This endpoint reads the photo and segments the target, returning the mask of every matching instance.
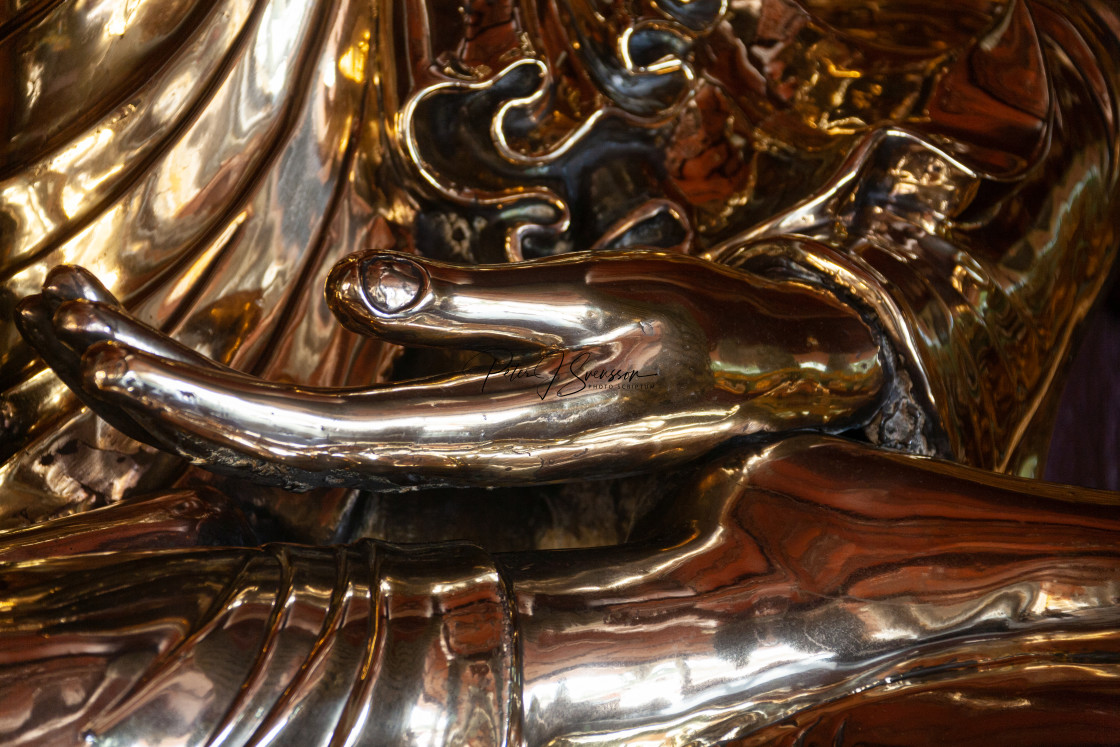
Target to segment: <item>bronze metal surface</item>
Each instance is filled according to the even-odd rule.
[[[1108,744],[1117,727],[1117,495],[1038,483],[1062,383],[1081,325],[1111,276],[1120,228],[1120,11],[1107,0],[885,0],[730,0],[377,2],[269,0],[11,0],[0,16],[0,476],[0,732],[9,744],[784,744]]]

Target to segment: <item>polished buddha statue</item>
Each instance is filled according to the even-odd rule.
[[[0,730],[9,744],[498,744],[934,743],[1007,740],[1006,714],[1030,711],[1020,743],[1105,743],[1115,728],[1117,496],[1039,483],[1061,380],[1081,323],[1105,286],[1115,256],[1120,15],[1106,2],[759,2],[316,4],[15,5],[0,22],[9,70],[0,193],[4,326],[0,553],[7,598],[0,617]]]

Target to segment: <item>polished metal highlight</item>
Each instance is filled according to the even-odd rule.
[[[0,9],[0,480],[0,733],[5,744],[619,744],[984,743],[1026,735],[1046,743],[1112,742],[1119,726],[1118,496],[1016,479],[1040,475],[1066,358],[1113,267],[1120,231],[1120,12],[1107,0],[950,0],[940,3],[816,0],[482,3],[218,0],[212,4],[51,0]],[[483,516],[490,501],[510,508],[495,521],[449,526],[452,504]],[[404,491],[410,522],[394,524],[387,491]],[[470,542],[393,544],[450,537]]]
[[[471,269],[384,253],[361,254],[340,262],[327,281],[328,302],[348,328],[400,343],[474,348],[482,361],[449,378],[347,391],[269,383],[208,361],[124,313],[104,288],[84,271],[63,266],[51,271],[42,293],[20,302],[17,320],[25,336],[83,400],[128,435],[218,470],[301,490],[322,485],[381,489],[419,484],[529,484],[581,477],[602,477],[677,465],[737,437],[752,437],[804,428],[840,430],[867,422],[880,403],[884,377],[879,343],[859,314],[832,297],[802,284],[770,281],[682,255],[627,250],[619,253],[569,255],[527,263]]]
[[[793,276],[851,300],[882,329],[892,351],[888,404],[866,430],[871,441],[1023,475],[1039,475],[1061,368],[1076,328],[1108,275],[1114,247],[1116,68],[1114,9],[1102,1],[954,3],[927,12],[909,4],[657,2],[604,14],[591,3],[499,4],[462,12],[436,4],[231,2],[167,12],[65,2],[13,8],[2,42],[11,62],[10,132],[0,154],[0,388],[4,452],[0,524],[14,526],[165,485],[183,465],[104,429],[8,325],[18,300],[39,292],[51,268],[65,263],[88,268],[135,318],[232,368],[271,381],[312,387],[367,386],[388,381],[399,348],[340,329],[319,296],[321,285],[340,258],[361,251],[413,251],[436,260],[486,264],[580,250],[661,249],[691,253],[751,271]],[[75,441],[83,457],[64,459]]]
[[[928,705],[910,694],[937,692],[944,723],[926,723],[904,743],[928,743],[939,729],[951,733],[955,716],[997,718],[1018,697],[1029,710],[1032,692],[1070,680],[1115,705],[1120,656],[1117,566],[1120,504],[1115,494],[1071,490],[809,435],[708,462],[643,535],[621,547],[489,555],[469,544],[394,546],[365,541],[345,547],[271,546],[42,556],[6,569],[7,603],[0,610],[0,731],[6,744],[263,744],[712,744],[749,735],[748,744],[789,743],[823,729],[817,715],[893,698],[895,717]],[[1077,735],[1115,735],[1116,711],[1079,714]],[[1066,740],[1064,718],[1033,724],[1032,741]],[[1002,677],[1001,699],[973,700],[968,693]]]

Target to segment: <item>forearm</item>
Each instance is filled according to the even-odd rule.
[[[1093,505],[1104,496],[1089,494],[1078,504],[1060,490],[885,453],[855,444],[806,438],[785,441],[760,455],[740,455],[709,466],[687,499],[689,521],[666,517],[678,531],[644,547],[503,560],[515,604],[522,663],[524,731],[528,743],[616,744],[621,733],[636,742],[709,744],[744,735],[821,704],[890,685],[919,685],[931,677],[964,678],[991,665],[1012,666],[1029,681],[1035,664],[1097,650],[1096,638],[1117,622],[1114,590],[1115,542],[1120,530],[1113,506]]]
[[[989,666],[1009,666],[1030,679],[1034,664],[1102,654],[1097,640],[1117,624],[1115,568],[1120,525],[1113,496],[1058,488],[903,456],[835,439],[799,437],[756,451],[738,451],[708,465],[662,514],[660,527],[625,547],[490,555],[471,545],[397,546],[368,542],[342,548],[266,547],[50,558],[5,568],[6,606],[0,609],[0,704],[22,704],[35,719],[4,713],[5,744],[78,743],[83,733],[134,741],[150,734],[179,735],[202,741],[222,733],[235,745],[276,730],[293,744],[305,733],[349,735],[359,744],[481,743],[645,742],[718,743],[857,693],[968,675]],[[69,683],[65,700],[57,697],[59,680]]]

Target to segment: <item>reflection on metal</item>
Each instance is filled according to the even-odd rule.
[[[855,311],[801,284],[769,282],[687,256],[628,250],[609,254],[575,254],[513,266],[470,269],[387,254],[358,255],[340,262],[327,281],[328,302],[348,327],[407,344],[458,345],[489,351],[486,364],[449,377],[421,382],[344,391],[265,382],[219,366],[124,314],[97,281],[80,270],[62,267],[49,274],[43,293],[19,303],[17,320],[25,336],[78,395],[123,432],[222,471],[302,489],[319,485],[378,488],[437,483],[494,485],[616,475],[690,460],[733,438],[811,427],[838,429],[868,418],[878,403],[883,376],[876,339]]]
[[[1040,474],[1063,368],[1078,327],[1110,273],[1117,243],[1120,15],[1106,0],[948,0],[948,4],[814,0],[486,3],[218,1],[207,4],[53,0],[0,10],[0,312],[0,551],[6,594],[0,605],[0,726],[7,744],[196,744],[621,744],[986,741],[1020,711],[1043,743],[1108,740],[1118,727],[1117,497],[1001,477]],[[1062,691],[1079,692],[1078,733],[1062,714]],[[468,538],[476,544],[391,545],[386,542]],[[389,490],[427,488],[395,509]]]
[[[895,454],[840,440],[801,436],[711,462],[700,470],[653,525],[623,547],[497,554],[464,544],[396,546],[365,541],[343,547],[217,548],[43,556],[6,569],[7,596],[0,615],[5,744],[70,744],[89,734],[94,744],[259,744],[275,733],[286,744],[700,744],[753,735],[749,743],[789,742],[822,730],[821,711],[835,724],[848,703],[864,718],[880,700],[894,719],[925,708],[940,716],[999,720],[1006,708],[1030,708],[1033,694],[1063,682],[1115,706],[1120,662],[1118,583],[1120,504],[1113,494],[1066,489]],[[1078,716],[1079,735],[1115,735],[1116,708]],[[1032,742],[1066,741],[1067,718],[1033,720]],[[908,743],[923,743],[952,725],[929,719]],[[120,505],[99,510],[107,532],[112,530]],[[969,698],[995,683],[995,697]]]

